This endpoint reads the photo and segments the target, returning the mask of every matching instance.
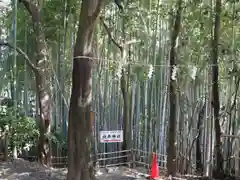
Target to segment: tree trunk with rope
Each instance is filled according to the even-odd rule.
[[[91,116],[92,88],[92,75],[93,59],[91,59],[93,52],[92,44],[94,28],[100,13],[101,8],[104,0],[82,0],[81,9],[78,28],[77,37],[74,49],[73,65],[72,78],[72,89],[71,93],[69,114],[68,133],[68,169],[67,180],[90,180],[94,179],[93,163],[91,159],[91,147],[90,147],[92,136],[92,130],[90,118]]]

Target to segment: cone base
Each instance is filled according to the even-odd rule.
[[[150,176],[149,180],[156,180],[160,179],[160,175],[159,177],[151,178]]]

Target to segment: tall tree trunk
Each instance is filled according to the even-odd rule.
[[[176,144],[175,142],[176,140],[176,120],[177,116],[176,112],[177,100],[177,90],[176,92],[177,84],[175,78],[173,78],[175,71],[174,73],[174,68],[175,68],[177,64],[176,59],[176,41],[180,31],[181,22],[182,4],[182,0],[178,0],[176,16],[172,32],[171,39],[170,60],[170,69],[171,67],[170,74],[169,94],[170,104],[170,110],[168,135],[168,141],[167,154],[168,152],[167,161],[167,165],[168,175],[176,176]]]
[[[197,125],[198,135],[196,141],[196,171],[199,175],[203,175],[203,164],[202,159],[201,146],[202,130],[202,124],[205,112],[206,104],[205,102],[204,104],[200,111],[198,115],[198,120]]]
[[[32,2],[28,0],[19,0],[20,3],[21,1],[29,13],[32,19],[34,35],[35,35],[36,47],[36,67],[34,71],[36,79],[37,93],[39,104],[39,116],[40,124],[39,122],[40,130],[40,135],[38,147],[38,158],[40,162],[44,165],[50,166],[51,162],[51,157],[50,142],[48,137],[50,132],[50,125],[52,105],[51,100],[51,95],[48,83],[48,64],[47,47],[45,37],[42,28],[40,20],[40,9]]]
[[[131,130],[129,127],[130,127],[130,120],[129,111],[130,113],[129,94],[128,87],[129,85],[126,79],[128,78],[126,76],[124,70],[122,70],[121,83],[121,88],[123,99],[124,104],[123,111],[123,132],[124,130],[123,136],[124,140],[123,138],[122,150],[128,150],[130,149],[129,144],[130,139],[129,135]],[[127,157],[123,159],[125,163],[126,162],[128,161]],[[124,153],[124,155],[127,155],[127,153]]]
[[[235,77],[235,94],[233,100],[233,102],[230,108],[229,112],[229,116],[228,129],[227,134],[229,134],[234,135],[235,131],[234,129],[235,125],[235,120],[234,120],[236,117],[236,111],[237,99],[238,93],[240,82],[240,78],[235,76],[234,79]],[[230,166],[231,164],[231,159],[229,158],[230,159],[227,158],[231,156],[232,152],[232,146],[233,140],[232,140],[229,138],[228,137],[227,144],[228,148],[227,148],[226,159],[227,159],[229,160],[227,162],[226,167],[232,167]],[[229,168],[228,169],[229,171]]]
[[[92,48],[92,44],[94,28],[100,12],[102,6],[103,0],[82,0],[81,9],[78,28],[77,37],[74,49],[73,67],[72,76],[72,89],[70,101],[69,117],[68,134],[68,169],[67,180],[90,180],[94,179],[93,166],[90,155],[91,155],[91,150],[90,145],[92,133],[91,125],[90,121],[91,113],[90,111],[92,99],[92,74],[93,59],[91,59],[93,52]]]
[[[221,0],[216,0],[215,11],[215,15],[214,32],[212,42],[212,92],[212,105],[214,112],[214,118],[215,132],[216,144],[215,148],[216,158],[216,166],[214,175],[218,176],[216,177],[221,177],[223,174],[223,159],[221,151],[221,132],[219,111],[220,109],[219,95],[218,80],[218,76],[219,72],[218,67],[218,53],[219,49],[218,48],[220,33],[220,24],[221,4]]]
[[[130,113],[129,88],[129,81],[130,65],[129,67],[128,65],[127,70],[122,69],[121,73],[122,73],[120,82],[120,86],[122,94],[123,100],[123,137],[122,150],[129,150],[130,148],[130,137],[131,133],[130,124]],[[125,30],[125,19],[123,19],[122,22],[122,34],[124,41],[126,37]],[[121,61],[124,61],[125,59],[124,54],[126,53],[126,49],[125,49],[122,47],[120,47],[121,55]],[[127,156],[126,158],[123,158],[123,161],[126,162],[129,160]],[[122,154],[125,156],[127,155],[127,152],[126,152]],[[118,47],[120,46],[118,43]]]

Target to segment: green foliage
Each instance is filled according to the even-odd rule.
[[[10,140],[10,145],[16,147],[19,151],[24,150],[29,150],[29,148],[36,144],[36,140],[37,141],[39,136],[39,132],[35,119],[22,115],[20,110],[15,111],[12,107],[8,108],[6,108],[2,106],[0,112],[0,127],[3,132],[8,132],[9,142]]]
[[[67,147],[67,136],[65,136],[63,132],[59,132],[53,131],[53,132],[50,136],[50,138],[53,144],[60,146],[60,148],[66,149]]]
[[[66,155],[67,151],[67,137],[62,130],[56,128],[56,126],[53,126],[51,130],[51,133],[49,135],[49,137],[48,137],[51,142],[53,146],[58,147],[58,149],[61,149],[63,153],[65,153]]]
[[[51,134],[50,134],[49,138],[52,143],[53,147],[57,147],[60,151],[61,148],[62,155],[65,156],[67,155],[67,135],[66,137],[62,131],[57,131],[53,129]]]

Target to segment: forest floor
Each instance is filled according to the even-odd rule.
[[[4,162],[0,162],[0,180],[62,180],[66,179],[67,169],[65,168],[46,168],[39,165],[39,163],[26,161],[22,159],[15,159],[15,160]],[[100,180],[145,180],[146,178],[146,171],[145,173],[139,169],[137,171],[136,169],[132,170],[128,168],[124,167],[117,167],[119,168],[112,167],[114,168],[103,169],[99,170],[96,174],[97,179]],[[144,173],[139,173],[139,171],[143,172]]]

